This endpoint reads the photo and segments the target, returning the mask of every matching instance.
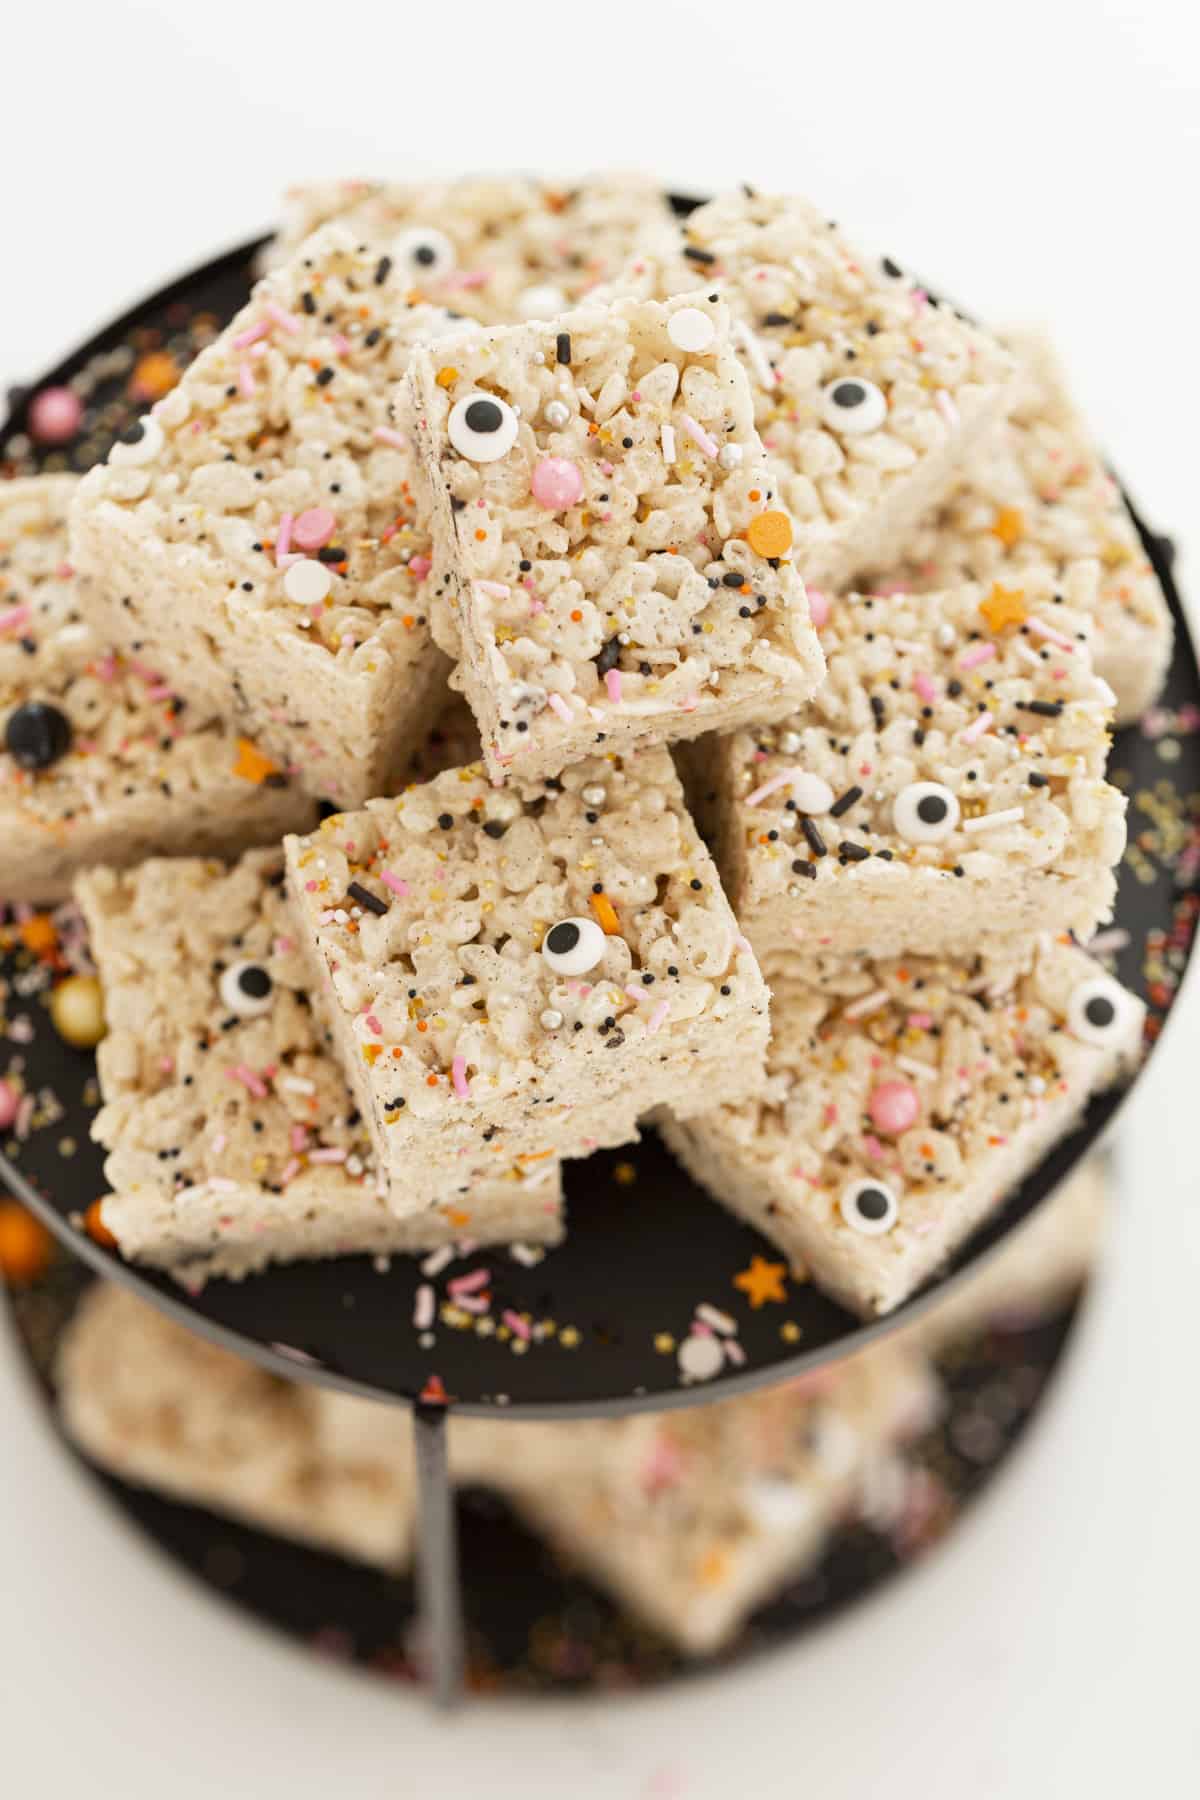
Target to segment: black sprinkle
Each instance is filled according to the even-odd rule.
[[[791,863],[792,873],[812,879],[816,878],[817,873],[814,862],[797,859]]]
[[[598,673],[602,677],[616,666],[619,660],[621,647],[615,635],[605,641],[596,657],[593,659]]]
[[[877,725],[882,727],[886,716],[886,710],[882,698],[873,694],[870,698],[870,706]]]
[[[1030,786],[1037,788],[1045,787],[1049,785],[1049,781],[1047,777],[1035,771],[1031,771],[1028,777],[1028,781]]]
[[[305,292],[302,296],[301,301],[302,307],[305,313],[311,316],[315,314],[317,309],[315,298],[311,292]]]
[[[438,826],[442,829],[447,831],[452,829],[454,825],[454,819],[452,815],[444,812],[438,816],[437,820]]]
[[[827,854],[827,847],[816,825],[809,816],[803,815],[800,821],[801,829],[810,848],[815,856],[820,857]]]
[[[393,266],[391,257],[386,255],[381,257],[375,269],[374,278],[375,285],[382,285],[386,280]]]
[[[696,246],[685,245],[684,254],[688,259],[699,264],[708,265],[716,261],[715,254]]]
[[[381,899],[357,882],[351,882],[347,889],[347,894],[368,911],[377,916],[384,916],[389,910],[388,903]]]
[[[859,862],[869,859],[870,851],[865,847],[847,840],[841,842],[838,847],[839,855],[846,860]]]
[[[568,332],[559,332],[556,338],[556,358],[558,365],[569,366],[571,362],[571,338]]]
[[[1018,708],[1043,717],[1054,718],[1061,716],[1063,709],[1063,703],[1059,701],[1036,701],[1018,702]]]
[[[840,818],[862,797],[863,789],[859,786],[853,785],[839,797],[829,809],[830,816]]]
[[[497,840],[503,837],[507,829],[507,825],[503,821],[493,820],[484,822],[483,829],[484,833],[491,838]]]
[[[739,588],[744,585],[745,578],[742,574],[735,571],[731,571],[726,573],[722,578],[724,585],[731,588]]]

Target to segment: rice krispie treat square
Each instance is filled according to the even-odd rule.
[[[465,177],[442,183],[408,184],[383,181],[337,181],[297,186],[285,196],[285,221],[271,251],[273,261],[290,254],[318,227],[335,219],[393,259],[398,278],[410,293],[489,323],[551,318],[575,304],[597,283],[613,278],[635,252],[669,255],[678,241],[674,217],[660,187],[644,175],[612,172],[589,176],[577,184],[561,186],[523,176]]]
[[[403,1568],[411,1557],[415,1512],[415,1480],[407,1432],[377,1431],[372,1453],[362,1444],[343,1455],[322,1428],[313,1393],[303,1384],[284,1380],[204,1340],[117,1284],[98,1283],[86,1294],[61,1344],[56,1369],[58,1407],[64,1429],[86,1456],[119,1479],[228,1515],[260,1529],[391,1570]]]
[[[780,505],[754,426],[750,387],[734,352],[726,307],[704,291],[667,303],[623,300],[562,315],[553,324],[504,327],[416,351],[398,411],[416,445],[430,506],[435,542],[436,632],[460,658],[456,678],[476,714],[490,774],[536,779],[600,749],[625,749],[782,716],[814,691],[824,668],[802,588],[789,560],[793,526]]]
[[[805,199],[738,192],[713,201],[690,214],[682,226],[683,253],[668,259],[640,255],[604,294],[626,291],[658,298],[684,293],[702,279],[725,299],[734,320],[735,340],[753,392],[756,425],[770,458],[777,494],[796,525],[792,558],[805,583],[819,591],[847,586],[855,570],[895,561],[898,548],[955,483],[968,450],[998,423],[1012,402],[1013,360],[997,339],[930,297],[890,260],[861,253]]]
[[[767,990],[725,899],[712,861],[689,818],[668,751],[655,749],[593,759],[537,783],[520,781],[496,791],[478,762],[354,813],[329,818],[309,837],[288,839],[285,846],[294,907],[332,1015],[335,1041],[385,1170],[403,1197],[457,1158],[496,1155],[519,1163],[628,1141],[639,1115],[668,1100],[684,1115],[733,1092],[751,1091],[760,1077],[767,1030]]]
[[[1131,1069],[1139,1053],[1145,1007],[1082,952],[1065,942],[1040,942],[1030,964],[979,958],[958,962],[911,957],[865,964],[797,956],[774,979],[768,1080],[754,1100],[683,1122],[664,1121],[668,1141],[697,1181],[762,1232],[837,1301],[862,1316],[888,1313],[922,1285],[1039,1161],[1077,1125],[1089,1098]]]
[[[109,1153],[104,1170],[113,1190],[102,1202],[101,1219],[128,1258],[169,1269],[193,1287],[209,1275],[239,1277],[271,1263],[349,1254],[424,1251],[455,1240],[556,1242],[561,1235],[561,1194],[557,1166],[546,1160],[526,1173],[499,1164],[447,1166],[402,1220],[391,1211],[370,1140],[310,1000],[297,927],[287,906],[279,852],[251,852],[232,870],[201,860],[153,861],[126,875],[98,869],[76,886],[104,992],[109,1031],[97,1050],[103,1099],[92,1133]]]
[[[388,403],[416,340],[445,326],[445,313],[405,299],[406,285],[389,261],[335,224],[304,245],[287,265],[259,283],[246,307],[185,372],[180,382],[83,480],[72,514],[72,555],[106,602],[106,627],[127,651],[148,657],[192,703],[198,717],[224,717],[254,736],[263,753],[313,792],[352,805],[395,784],[441,703],[446,669],[428,630],[425,595],[429,544],[414,512],[409,452],[388,422]]]
[[[504,1461],[497,1455],[494,1484],[510,1494],[518,1509],[557,1551],[688,1654],[710,1654],[730,1639],[756,1607],[818,1560],[832,1534],[885,1462],[893,1462],[897,1448],[933,1425],[940,1395],[931,1370],[916,1348],[891,1342],[879,1349],[751,1397],[598,1426],[581,1447],[576,1439],[588,1427],[517,1425]],[[526,1463],[529,1440],[538,1436],[543,1454]],[[607,1449],[597,1462],[595,1433],[607,1434]],[[492,1427],[497,1452],[503,1449],[502,1427]]]
[[[811,704],[780,725],[744,731],[702,747],[702,814],[715,820],[719,863],[741,925],[764,963],[788,948],[835,955],[964,952],[1045,931],[1072,930],[1084,938],[1110,913],[1125,836],[1125,798],[1103,780],[1112,694],[1090,663],[1088,614],[1063,605],[1061,594],[1033,573],[1022,588],[971,585],[934,595],[850,594],[833,601],[822,631],[830,675]]]
[[[0,484],[0,895],[9,900],[48,902],[64,898],[77,871],[98,861],[122,867],[152,854],[233,854],[253,844],[277,841],[287,830],[306,830],[316,819],[315,803],[281,772],[264,781],[255,747],[215,721],[194,720],[185,703],[146,662],[115,653],[91,621],[87,584],[75,575],[67,551],[67,513],[79,483],[72,475],[45,475]]]
[[[1123,499],[1067,389],[1063,373],[1047,340],[1033,334],[1009,337],[1018,357],[1017,401],[1008,424],[980,445],[969,461],[964,482],[909,544],[906,558],[871,577],[880,586],[908,585],[923,592],[967,579],[1020,587],[1033,570],[1053,582],[1071,604],[1087,604],[1095,623],[1094,657],[1097,670],[1115,691],[1117,724],[1134,722],[1155,701],[1165,678],[1173,648],[1173,627],[1167,603]]]

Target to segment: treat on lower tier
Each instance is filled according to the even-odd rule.
[[[673,214],[660,186],[635,173],[614,172],[585,177],[580,183],[558,185],[524,176],[466,177],[446,182],[416,184],[384,181],[334,181],[304,185],[287,192],[283,227],[270,252],[275,260],[290,253],[318,227],[336,218],[390,258],[405,289],[488,323],[552,317],[579,301],[598,282],[611,279],[637,249],[668,255],[677,240]]]
[[[398,271],[335,224],[301,247],[286,266],[258,283],[248,303],[162,399],[83,480],[72,514],[72,554],[105,602],[105,626],[131,654],[147,657],[191,702],[196,717],[224,717],[255,738],[257,768],[292,772],[310,792],[353,805],[403,779],[407,762],[442,702],[446,666],[428,631],[425,595],[429,545],[413,510],[410,455],[388,421],[388,403],[417,338],[445,326],[443,311],[409,301]]]
[[[819,590],[845,587],[855,571],[893,561],[906,538],[951,489],[971,448],[1000,421],[1012,401],[1013,360],[998,340],[931,297],[890,260],[861,254],[826,217],[801,198],[736,192],[696,209],[683,223],[683,255],[665,259],[639,255],[608,293],[626,291],[662,299],[709,281],[731,309],[737,346],[753,390],[756,423],[771,461],[777,492],[796,525],[792,558],[804,582]]]
[[[561,1235],[561,1194],[557,1166],[549,1160],[522,1172],[491,1159],[485,1174],[462,1159],[406,1219],[390,1211],[371,1143],[306,990],[307,969],[284,891],[280,854],[251,852],[233,868],[194,859],[152,861],[125,875],[99,869],[81,880],[77,889],[104,992],[109,1030],[97,1053],[103,1100],[92,1133],[108,1152],[101,1222],[129,1258],[169,1269],[191,1286],[211,1275],[238,1277],[277,1262],[352,1254],[426,1250],[454,1241],[555,1243]]]
[[[1017,961],[904,958],[870,963],[796,957],[774,977],[768,1080],[754,1099],[685,1121],[663,1120],[667,1139],[697,1182],[760,1230],[832,1297],[861,1316],[888,1313],[926,1281],[1080,1119],[1090,1097],[1131,1070],[1139,1053],[1145,1007],[1085,954],[1067,943],[1041,942],[1027,968]]]
[[[0,895],[9,900],[50,902],[67,896],[74,874],[98,861],[123,867],[152,854],[231,854],[315,823],[316,804],[282,773],[265,782],[257,771],[255,747],[218,723],[198,720],[148,662],[114,653],[91,619],[87,584],[74,574],[67,547],[67,513],[79,483],[71,475],[46,475],[0,484]]]
[[[702,815],[715,821],[719,864],[741,925],[765,964],[781,952],[887,955],[899,950],[954,955],[1048,931],[1072,930],[1083,939],[1111,914],[1117,864],[1125,844],[1125,798],[1104,780],[1112,695],[1091,668],[1086,611],[1071,609],[1044,581],[1028,579],[1021,588],[970,585],[935,595],[851,594],[834,600],[822,632],[830,673],[812,703],[780,725],[745,730],[701,748]]]
[[[691,1655],[719,1649],[774,1590],[812,1566],[882,1464],[893,1462],[897,1447],[932,1426],[939,1402],[936,1382],[916,1347],[890,1344],[754,1396],[591,1428],[611,1439],[598,1465],[587,1448],[577,1457],[573,1438],[587,1427],[516,1425],[506,1464],[497,1456],[493,1478],[550,1544],[630,1610]],[[550,1461],[546,1479],[525,1479],[525,1443],[532,1435]],[[490,1427],[500,1451],[502,1426]]]
[[[1077,592],[1086,599],[1095,625],[1094,656],[1097,669],[1116,694],[1116,720],[1120,725],[1136,720],[1157,698],[1170,662],[1174,630],[1165,597],[1123,499],[1070,396],[1053,351],[1044,339],[1029,334],[1013,337],[1019,372],[1016,403],[1010,421],[972,453],[965,481],[909,542],[905,559],[874,570],[862,585],[892,586],[902,582],[924,592],[969,578],[1019,588],[1032,570],[1043,572],[1073,604]]]
[[[332,1018],[335,1043],[399,1204],[460,1161],[496,1158],[522,1166],[629,1140],[638,1115],[669,1101],[682,1114],[753,1089],[760,1076],[767,1033],[767,991],[685,807],[669,753],[662,748],[590,759],[545,780],[492,787],[478,762],[353,813],[327,818],[314,834],[285,843],[296,916]]]
[[[84,1454],[111,1474],[285,1537],[391,1570],[404,1568],[411,1556],[415,1509],[415,1483],[407,1437],[401,1433],[377,1433],[375,1446],[359,1442],[348,1455],[328,1438],[308,1387],[278,1378],[182,1327],[120,1285],[99,1282],[86,1294],[61,1344],[56,1371],[59,1413],[65,1430]]]
[[[1061,1310],[1091,1277],[1103,1253],[1103,1240],[1111,1209],[1111,1171],[1105,1154],[1097,1152],[1090,1154],[1027,1220],[1023,1220],[975,1272],[905,1330],[936,1355],[984,1330],[1021,1330]]]
[[[792,524],[781,505],[754,426],[751,390],[734,352],[727,309],[705,291],[665,304],[632,300],[581,308],[547,324],[501,327],[421,348],[396,408],[418,452],[434,533],[435,632],[460,659],[455,678],[476,713],[490,773],[536,778],[601,749],[621,750],[784,715],[814,692],[824,667],[802,586],[791,565]]]

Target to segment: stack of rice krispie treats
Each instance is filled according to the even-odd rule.
[[[123,1252],[196,1281],[294,1257],[430,1249],[452,1237],[550,1244],[562,1230],[560,1162],[632,1140],[650,1115],[703,1186],[774,1239],[796,1267],[858,1312],[889,1311],[926,1280],[1137,1052],[1142,1009],[1077,948],[1110,913],[1124,837],[1123,798],[1104,779],[1110,727],[1151,700],[1170,656],[1170,619],[1122,504],[1041,345],[1002,341],[930,296],[888,259],[865,255],[804,200],[737,192],[676,220],[653,183],[603,175],[565,191],[517,178],[415,186],[350,182],[299,190],[247,306],[82,482],[44,476],[0,491],[1,804],[12,818],[11,897],[55,900],[75,881],[109,1008],[97,1135],[109,1153],[104,1222]]]

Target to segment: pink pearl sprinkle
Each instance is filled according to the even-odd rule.
[[[336,519],[332,511],[323,507],[313,507],[305,510],[296,517],[292,529],[292,540],[303,551],[315,551],[329,542],[336,528]]]
[[[531,484],[533,496],[541,506],[553,511],[562,510],[579,503],[584,491],[583,478],[577,465],[568,459],[559,457],[542,458],[533,472]]]
[[[79,429],[83,414],[82,402],[71,389],[59,386],[44,389],[33,398],[28,411],[28,424],[31,435],[38,442],[48,444],[64,443],[74,437]]]
[[[20,1097],[13,1085],[6,1080],[0,1079],[0,1129],[6,1129],[15,1119],[20,1103]]]
[[[893,1136],[901,1134],[914,1124],[920,1112],[920,1099],[914,1087],[906,1082],[890,1081],[881,1084],[873,1090],[869,1098],[868,1109],[872,1121],[881,1132]]]
[[[432,567],[432,561],[427,555],[419,554],[411,557],[407,565],[410,573],[416,580],[422,580],[428,575]]]
[[[810,587],[806,589],[811,621],[815,629],[820,630],[828,621],[831,611],[831,606],[827,597],[821,590]]]

